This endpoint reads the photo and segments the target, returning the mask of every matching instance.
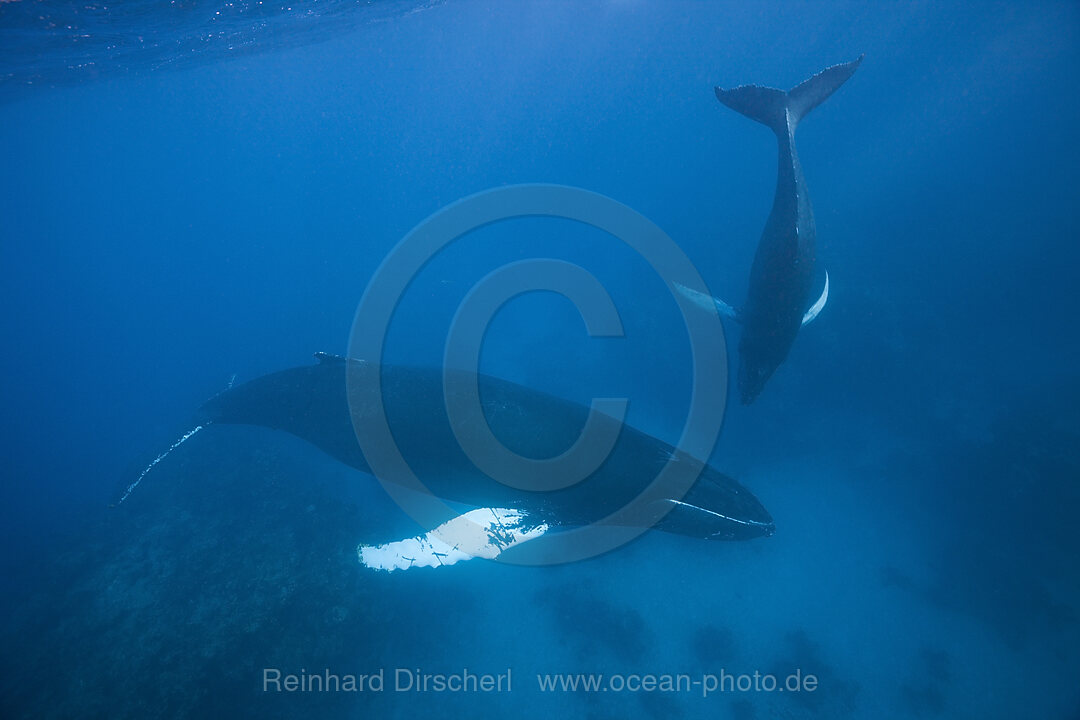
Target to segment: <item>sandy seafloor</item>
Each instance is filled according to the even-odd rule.
[[[1075,706],[1076,572],[1063,548],[1047,537],[1039,563],[1011,554],[1008,537],[964,538],[950,528],[951,509],[927,486],[924,501],[912,501],[911,487],[890,494],[886,489],[901,476],[914,483],[937,461],[933,448],[878,439],[887,456],[854,451],[874,438],[874,429],[831,430],[817,440],[846,445],[853,451],[824,467],[797,451],[743,477],[769,505],[780,529],[774,537],[747,543],[719,544],[653,533],[614,553],[568,566],[524,568],[483,561],[389,574],[362,569],[353,551],[358,540],[408,526],[366,476],[338,466],[290,436],[259,429],[216,428],[155,472],[125,516],[114,515],[51,568],[33,603],[18,608],[3,643],[24,653],[6,656],[4,701],[38,717],[308,716],[333,717],[456,717],[471,713],[574,717],[901,718],[1069,717]],[[345,674],[421,666],[424,672],[512,672],[513,692],[499,694],[399,693],[261,693],[263,667]],[[543,673],[787,673],[796,668],[816,674],[820,686],[814,693],[664,692],[540,693],[534,676]],[[1061,460],[1050,448],[1029,448],[1048,470]],[[989,444],[974,444],[971,452],[994,454]]]

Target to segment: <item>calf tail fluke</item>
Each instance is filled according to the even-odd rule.
[[[826,99],[854,73],[864,57],[860,56],[856,60],[827,68],[787,92],[773,88],[749,85],[726,90],[720,87],[714,88],[719,101],[734,110],[769,127],[779,135],[792,134],[801,119]]]

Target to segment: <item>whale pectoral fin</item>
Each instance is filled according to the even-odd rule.
[[[827,303],[829,291],[829,277],[826,270],[824,287],[820,296],[814,304],[808,309],[803,318],[802,325],[806,325],[815,319]]]
[[[732,319],[736,321],[741,321],[738,311],[735,308],[718,298],[711,296],[678,283],[674,283],[674,287],[678,292],[698,306],[708,310],[716,309],[721,315]]]
[[[424,535],[380,545],[360,545],[357,549],[359,562],[367,568],[386,571],[416,567],[440,567],[479,557],[494,559],[506,550],[543,535],[550,528],[546,523],[530,521],[527,515],[519,510],[502,508],[478,508],[450,520]]]

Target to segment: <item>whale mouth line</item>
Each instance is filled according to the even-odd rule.
[[[770,529],[774,528],[774,522],[762,522],[751,520],[745,520],[728,516],[721,513],[703,508],[694,504],[669,498],[665,498],[666,502],[676,505],[700,511],[714,516],[721,519],[745,526]],[[709,536],[712,537],[721,534],[721,530]]]

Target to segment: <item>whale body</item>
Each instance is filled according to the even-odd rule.
[[[355,435],[353,412],[363,413],[370,405],[362,396],[365,373],[381,372],[381,387],[387,420],[403,457],[435,497],[479,508],[494,508],[497,518],[528,519],[530,527],[569,528],[594,523],[622,507],[645,489],[667,462],[680,452],[665,442],[623,424],[611,452],[591,474],[576,485],[548,492],[526,491],[500,483],[479,470],[461,448],[445,410],[441,369],[380,365],[319,353],[317,364],[275,372],[228,389],[207,401],[198,411],[199,427],[220,424],[248,424],[283,430],[305,440],[346,465],[372,473]],[[493,434],[508,448],[528,458],[554,457],[575,443],[589,414],[588,407],[501,379],[479,375],[483,411]],[[738,482],[703,462],[699,477],[683,498],[661,498],[664,507],[655,529],[693,537],[723,540],[744,540],[773,534],[775,527],[772,518],[755,496]]]
[[[800,328],[818,315],[828,298],[828,277],[825,273],[824,289],[815,303],[810,303],[816,272],[816,227],[803,170],[796,151],[795,134],[799,122],[851,77],[863,59],[861,55],[854,61],[830,67],[788,91],[753,85],[741,86],[731,89],[715,88],[716,98],[726,106],[770,128],[775,133],[778,143],[778,169],[774,203],[757,247],[750,275],[747,299],[741,307],[735,308],[719,299],[704,297],[685,287],[677,288],[697,302],[716,306],[719,311],[742,324],[738,385],[741,402],[748,405],[756,399],[773,373],[785,360]]]

